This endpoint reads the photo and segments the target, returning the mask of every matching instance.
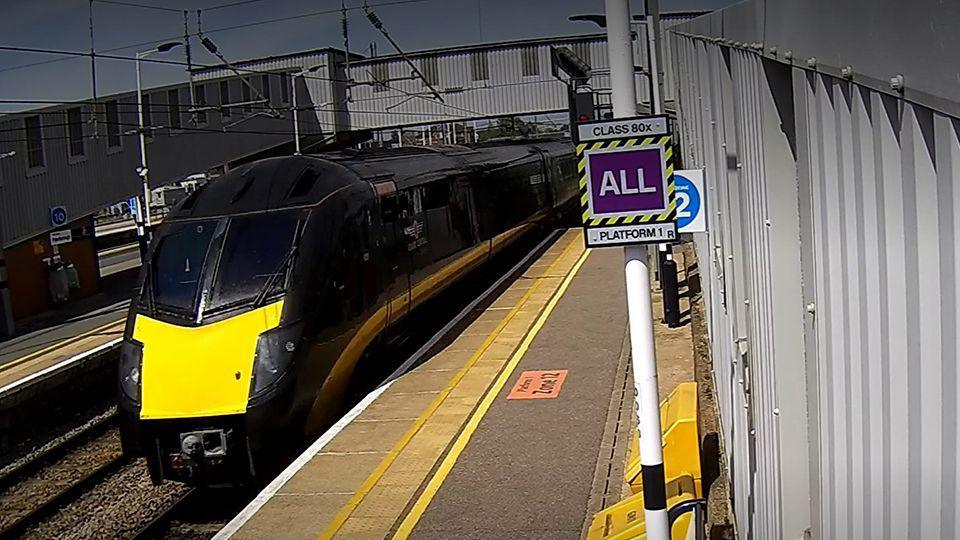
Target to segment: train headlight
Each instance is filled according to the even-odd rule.
[[[257,345],[254,362],[253,377],[250,392],[250,397],[256,397],[279,381],[289,367],[301,343],[302,327],[299,323],[291,326],[280,327],[260,334]]]
[[[124,340],[121,346],[121,350],[119,364],[119,370],[120,386],[123,393],[126,397],[135,403],[139,403],[140,399],[142,361],[143,353],[143,344],[135,340]]]

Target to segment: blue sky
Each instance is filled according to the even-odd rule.
[[[183,35],[183,10],[189,10],[190,32],[196,31],[196,10],[200,8],[203,29],[230,61],[327,46],[341,46],[339,14],[308,14],[339,9],[340,0],[255,0],[240,5],[211,10],[206,8],[233,2],[229,0],[118,0],[168,9],[148,9],[95,0],[93,4],[95,45],[98,52],[144,42],[157,43]],[[567,20],[569,14],[603,12],[603,0],[409,0],[405,4],[373,7],[390,33],[406,51],[510,39],[596,32],[597,28],[589,23],[572,23]],[[90,49],[88,0],[0,0],[0,45],[82,51]],[[60,58],[52,55],[0,51],[0,99],[35,100],[77,100],[91,97],[90,66],[86,57],[27,67],[18,66]],[[135,81],[133,62],[100,59],[97,63],[98,94],[107,94],[132,89]],[[361,10],[351,10],[349,17],[352,50],[363,52],[375,41],[381,54],[392,52],[389,45],[363,16]],[[183,68],[151,64],[144,68],[144,84],[151,86],[186,80]],[[719,8],[733,0],[661,0],[661,11]],[[194,39],[195,62],[216,63],[217,59],[202,49]],[[231,30],[215,31],[221,28],[282,18],[288,20]],[[132,56],[137,50],[150,49],[151,44],[117,50],[111,54]],[[34,105],[0,105],[0,111],[30,108]],[[633,0],[633,13],[642,13],[643,1]],[[347,8],[363,6],[362,0],[346,0]],[[183,60],[182,50],[169,53],[170,59]],[[397,0],[367,0],[371,6]]]

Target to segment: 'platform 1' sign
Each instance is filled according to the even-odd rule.
[[[579,142],[577,146],[578,166],[580,177],[582,216],[587,247],[616,246],[674,241],[677,237],[671,140],[667,119],[664,115],[583,123],[578,125]]]

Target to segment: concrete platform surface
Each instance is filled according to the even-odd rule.
[[[118,344],[122,336],[129,300],[124,300],[40,330],[25,334],[0,343],[0,389],[4,389],[24,379],[78,356]]]

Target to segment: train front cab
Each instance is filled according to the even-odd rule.
[[[276,414],[287,406],[284,376],[298,351],[302,330],[300,322],[290,323],[290,309],[285,304],[288,270],[296,255],[306,216],[304,211],[284,211],[240,216],[174,221],[164,226],[156,239],[149,264],[144,267],[142,292],[129,314],[120,360],[120,408],[124,449],[146,455],[154,482],[166,478],[195,482],[222,476],[222,470],[248,470],[254,449],[247,426],[254,416]]]

